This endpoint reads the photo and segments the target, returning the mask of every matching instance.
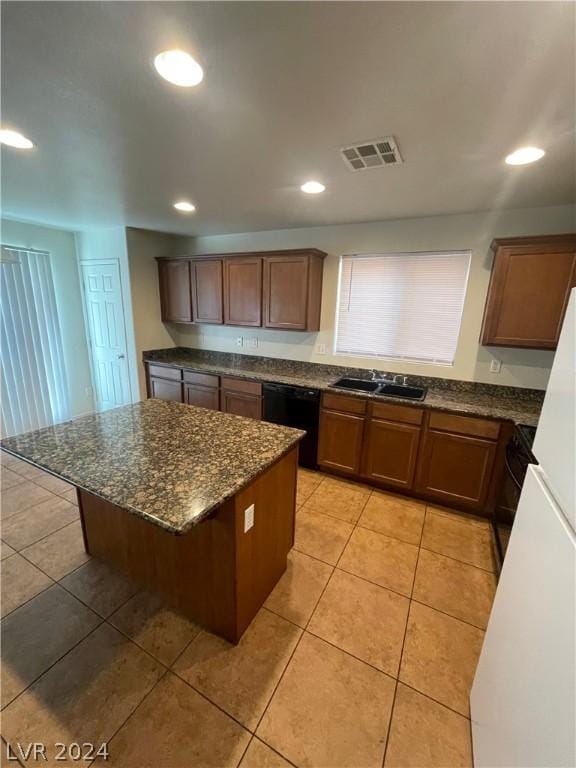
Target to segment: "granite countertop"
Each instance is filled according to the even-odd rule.
[[[144,361],[211,373],[241,377],[263,382],[282,383],[329,391],[349,396],[401,403],[405,405],[512,421],[516,424],[537,425],[545,391],[430,377],[408,376],[408,383],[427,387],[428,391],[424,401],[412,401],[388,396],[334,389],[330,386],[339,378],[347,376],[369,379],[368,370],[270,358],[190,349],[181,347],[149,351],[143,353]]]
[[[2,448],[67,481],[174,533],[180,534],[209,516],[211,512],[235,494],[297,444],[305,433],[299,430],[187,405],[153,399],[95,414],[2,440]]]

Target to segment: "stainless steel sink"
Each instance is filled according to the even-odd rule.
[[[417,387],[385,381],[371,380],[351,378],[341,378],[330,386],[334,388],[352,391],[378,394],[400,398],[414,400],[423,400],[426,395],[427,389],[422,387]]]
[[[342,378],[331,385],[332,387],[362,392],[375,392],[381,385],[381,383],[377,381],[372,381],[363,379],[347,378]]]

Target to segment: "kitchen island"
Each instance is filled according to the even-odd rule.
[[[298,444],[304,433],[298,430],[195,407],[152,399],[2,440],[3,449],[76,486],[86,552],[118,568],[144,588],[163,594],[173,606],[201,625],[232,642],[237,642],[286,568],[286,556],[293,545]]]

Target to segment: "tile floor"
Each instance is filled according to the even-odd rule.
[[[315,768],[388,768],[472,766],[468,696],[494,592],[489,530],[485,522],[308,471],[299,472],[296,543],[285,574],[236,648],[204,631],[84,552],[77,510],[69,486],[2,453],[2,739],[11,744],[40,741],[48,744],[48,765],[56,765],[54,742],[108,743],[109,764],[126,768],[196,768],[309,766]]]

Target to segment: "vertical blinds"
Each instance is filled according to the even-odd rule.
[[[336,337],[336,354],[398,359],[449,365],[454,363],[471,257],[469,250],[437,253],[430,252],[357,255],[343,256],[341,260]]]
[[[0,333],[2,361],[1,370],[1,432],[5,437],[56,423],[69,418],[69,395],[60,329],[49,252],[2,246],[2,257],[0,261],[1,321]]]

